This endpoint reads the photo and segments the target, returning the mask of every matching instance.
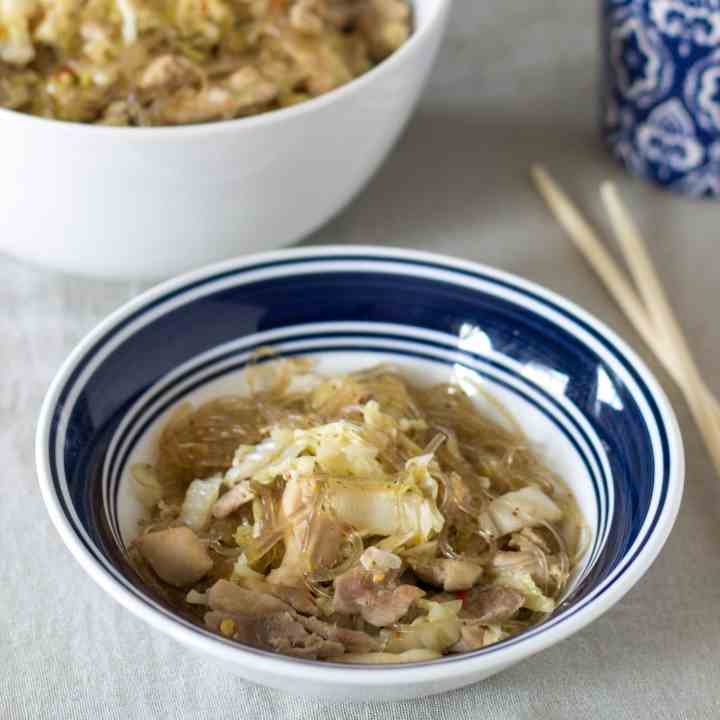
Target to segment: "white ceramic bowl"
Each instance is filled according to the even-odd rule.
[[[679,507],[684,473],[682,444],[674,415],[661,389],[637,356],[605,326],[577,307],[545,289],[490,268],[425,253],[364,247],[319,247],[265,254],[197,271],[145,293],[112,315],[84,339],[60,370],[47,395],[38,426],[36,448],[39,477],[48,511],[63,539],[85,570],[115,599],[151,625],[201,654],[198,662],[214,660],[247,679],[281,689],[347,700],[398,699],[437,693],[477,682],[567,637],[607,610],[641,578],[665,542]],[[184,399],[197,400],[236,390],[243,365],[255,348],[270,345],[280,354],[309,354],[331,372],[390,360],[425,382],[468,374],[506,403],[574,491],[594,538],[560,608],[541,625],[481,651],[407,666],[357,667],[289,658],[232,643],[176,616],[152,596],[129,564],[125,548],[137,530],[138,508],[132,497],[127,467],[147,457],[148,445],[172,408]]]
[[[0,249],[12,255],[64,271],[110,277],[141,278],[165,276],[238,254],[283,246],[297,240],[317,228],[346,205],[376,171],[404,127],[420,95],[442,37],[451,0],[413,0],[415,29],[407,44],[372,71],[333,92],[294,107],[254,117],[194,126],[154,128],[108,128],[47,120],[0,109]]]

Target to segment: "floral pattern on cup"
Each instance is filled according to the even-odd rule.
[[[720,195],[720,0],[604,0],[602,13],[604,56],[603,110],[602,118],[603,134],[616,158],[635,174],[672,189],[695,197]]]

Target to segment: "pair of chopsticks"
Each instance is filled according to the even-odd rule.
[[[628,319],[683,393],[717,471],[720,476],[720,404],[702,378],[680,325],[676,317],[651,259],[645,242],[623,203],[613,182],[603,182],[600,193],[615,236],[631,275],[632,283],[610,254],[593,228],[542,166],[532,166],[531,175],[537,188],[557,220],[597,274]]]

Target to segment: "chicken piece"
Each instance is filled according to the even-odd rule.
[[[338,552],[345,535],[342,525],[331,515],[327,513],[318,513],[313,521],[308,540],[306,550],[308,557],[310,568],[322,570],[331,568],[338,564]]]
[[[329,569],[338,564],[338,551],[344,536],[343,528],[330,514],[320,512],[312,520],[311,533],[304,553],[303,546],[308,529],[308,517],[294,524],[285,539],[285,553],[281,565],[267,576],[270,583],[287,586],[301,586],[306,571],[314,569]],[[313,501],[313,489],[311,485],[298,476],[293,476],[286,484],[281,503],[282,514],[286,519],[296,516]]]
[[[479,587],[472,590],[465,595],[462,608],[459,613],[460,618],[476,620],[483,623],[496,623],[508,620],[523,606],[525,599],[523,594],[511,588],[502,586],[493,586],[489,587]]]
[[[214,504],[212,510],[213,517],[222,518],[226,517],[239,508],[254,499],[256,495],[250,487],[249,483],[245,481],[237,484],[219,498]]]
[[[293,614],[285,611],[261,617],[255,617],[241,613],[213,610],[205,614],[205,623],[208,628],[239,642],[258,648],[309,659],[322,659],[338,656],[344,653],[344,646],[339,642],[329,640],[308,632]]]
[[[299,620],[307,630],[327,640],[341,643],[347,651],[360,653],[378,651],[382,649],[382,644],[380,640],[362,631],[349,629],[325,622],[316,618],[307,618],[299,616]]]
[[[143,72],[138,83],[139,87],[145,90],[158,90],[173,91],[185,85],[189,85],[198,81],[199,75],[194,65],[187,59],[181,56],[169,54],[164,54],[150,62]]]
[[[294,611],[291,605],[267,593],[244,589],[224,580],[218,580],[207,593],[207,600],[211,611],[205,616],[206,624],[212,629],[228,634],[238,641],[254,646],[303,657],[329,657],[349,650],[363,652],[380,649],[380,642],[366,633],[335,626],[313,617],[307,617]],[[292,599],[297,600],[297,590],[293,588],[283,588],[291,591]],[[231,620],[233,624],[226,624],[223,630],[222,620]],[[273,587],[268,584],[258,580],[258,585]]]
[[[420,579],[434,586],[450,592],[468,590],[474,586],[483,573],[483,568],[469,561],[449,559],[420,559],[408,558],[408,562],[415,573]]]
[[[319,615],[320,611],[314,602],[312,596],[309,591],[303,588],[273,584],[257,578],[247,577],[243,577],[240,581],[240,585],[249,590],[260,593],[271,595],[290,605],[295,610],[306,615],[310,615],[314,616]]]
[[[198,538],[192,530],[186,527],[177,527],[150,533],[143,536],[136,541],[142,555],[161,579],[176,587],[183,587],[196,583],[209,572],[213,564],[205,546]]]
[[[345,614],[360,614],[366,622],[377,627],[385,627],[393,624],[406,614],[413,603],[425,595],[424,591],[417,587],[410,585],[396,586],[397,572],[375,573],[367,571],[359,565],[335,578],[334,584],[335,592],[332,606],[334,611]]]
[[[292,608],[289,604],[272,595],[243,588],[231,582],[221,579],[216,582],[209,590],[207,594],[208,606],[213,610],[232,613],[238,613],[253,618],[260,618],[283,612],[291,612]]]
[[[319,637],[311,635],[305,642],[301,648],[297,646],[284,648],[280,645],[278,652],[292,656],[307,659],[333,659],[342,655],[341,649],[343,648],[342,644],[330,640],[326,640]]]

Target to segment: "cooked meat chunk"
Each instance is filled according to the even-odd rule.
[[[470,618],[485,623],[493,623],[502,622],[511,618],[523,605],[525,598],[521,593],[511,588],[500,586],[475,588],[466,594],[463,603],[463,607],[458,615],[462,618]]]
[[[218,580],[208,592],[208,604],[211,609],[205,619],[208,626],[244,643],[303,657],[327,657],[345,652],[368,652],[380,649],[380,642],[366,633],[341,627],[298,613],[281,600],[269,594],[245,589],[224,580]],[[223,620],[232,620],[223,627]],[[259,580],[260,585],[270,585]]]
[[[325,513],[318,513],[313,522],[311,532],[306,551],[308,556],[310,567],[314,569],[325,569],[330,568],[338,564],[338,552],[344,537],[343,527],[332,515]]]
[[[451,592],[456,591],[468,590],[474,586],[481,576],[483,571],[482,567],[468,561],[448,559],[431,559],[430,560],[414,559],[409,559],[409,563],[416,575],[422,580],[434,586]]]
[[[344,535],[341,525],[330,514],[320,512],[313,518],[310,536],[304,553],[302,547],[309,529],[307,518],[294,525],[287,535],[285,543],[285,553],[281,566],[269,573],[268,578],[271,583],[288,586],[299,586],[303,581],[304,573],[317,568],[328,569],[338,564],[338,554]],[[287,483],[282,500],[282,512],[287,517],[291,517],[303,509],[313,499],[300,479],[292,479]]]
[[[322,659],[341,655],[346,651],[341,643],[323,638],[318,635],[309,633],[292,613],[285,611],[265,616],[254,616],[225,611],[213,610],[205,614],[205,622],[208,628],[240,642],[257,648],[276,651],[284,654],[313,659]]]
[[[184,587],[195,583],[208,573],[213,564],[205,546],[198,538],[192,530],[186,527],[178,527],[149,533],[141,537],[137,542],[141,554],[161,579],[176,587]]]
[[[336,642],[320,638],[311,634],[302,646],[291,646],[284,649],[281,642],[278,651],[291,656],[300,657],[307,659],[328,659],[338,657],[342,655],[342,645]]]
[[[300,621],[308,631],[320,636],[325,639],[340,643],[347,649],[345,651],[363,653],[381,650],[382,644],[380,640],[362,631],[345,628],[325,622],[313,617],[311,618],[299,617]]]
[[[374,573],[367,571],[359,565],[335,578],[335,593],[333,601],[333,608],[336,612],[348,614],[360,614],[366,622],[377,627],[384,627],[393,624],[406,614],[414,602],[425,595],[424,591],[417,587],[409,585],[396,586],[397,573]]]
[[[290,587],[271,583],[255,578],[241,578],[240,585],[249,590],[260,593],[271,595],[290,605],[293,609],[306,615],[319,615],[319,610],[315,604],[309,591],[304,588]]]
[[[269,594],[248,590],[226,580],[220,579],[209,590],[207,595],[209,607],[213,610],[240,614],[250,617],[262,617],[276,613],[292,611],[292,607],[280,599]]]

